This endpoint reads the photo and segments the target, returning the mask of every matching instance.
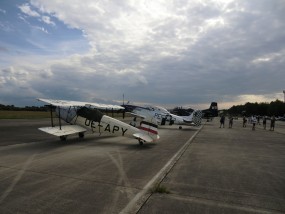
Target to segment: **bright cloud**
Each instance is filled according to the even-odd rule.
[[[0,8],[0,12],[4,14],[6,14],[6,10],[4,10]]]
[[[55,23],[52,21],[51,21],[50,17],[46,16],[42,16],[42,21],[46,23],[47,24],[54,26],[55,26]]]
[[[29,16],[36,17],[40,17],[40,14],[37,12],[31,9],[29,4],[24,4],[20,6],[19,5],[20,10],[25,14]]]

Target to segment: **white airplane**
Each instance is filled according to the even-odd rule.
[[[201,125],[202,117],[202,111],[198,110],[194,110],[189,116],[178,116],[170,113],[169,111],[162,107],[154,106],[145,106],[143,107],[126,104],[121,106],[124,107],[126,112],[130,112],[129,113],[142,118],[148,118],[148,117],[152,118],[154,117],[157,121],[159,125],[171,125],[175,124],[176,125],[180,125],[178,129],[182,129],[182,125],[199,126]],[[136,121],[136,117],[135,116],[134,121]],[[134,122],[131,123],[134,124]]]
[[[139,128],[137,128],[118,120],[103,114],[100,110],[120,110],[125,108],[117,105],[108,105],[95,103],[72,101],[61,100],[43,99],[39,98],[38,100],[49,104],[51,107],[54,106],[56,107],[55,111],[59,118],[59,126],[53,126],[52,107],[51,110],[51,127],[38,128],[42,131],[52,135],[59,136],[62,141],[66,140],[67,136],[73,134],[78,134],[80,138],[83,138],[86,131],[109,134],[137,139],[141,145],[145,142],[153,142],[159,139],[157,127],[157,121],[153,118],[147,117],[141,123]],[[70,124],[68,125],[61,125],[61,119]]]

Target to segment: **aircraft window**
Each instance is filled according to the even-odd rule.
[[[77,112],[77,113],[79,116],[87,118],[88,120],[92,120],[96,122],[100,122],[102,117],[103,117],[103,115],[99,110],[95,109],[90,109],[86,107],[84,107],[80,108]]]
[[[154,108],[152,107],[146,107],[147,110],[154,111]]]

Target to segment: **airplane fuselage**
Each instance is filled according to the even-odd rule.
[[[74,125],[79,125],[85,128],[93,133],[106,134],[110,134],[118,136],[131,137],[133,138],[133,134],[136,133],[140,132],[140,130],[130,125],[110,117],[102,114],[101,112],[94,110],[86,109],[87,112],[81,112],[75,107],[72,107],[68,108],[57,108],[56,111],[57,115],[63,120],[68,123]]]
[[[93,133],[98,133],[102,134],[103,133],[116,135],[123,136],[130,136],[137,131],[138,131],[136,127],[134,130],[134,127],[129,125],[125,123],[120,123],[121,121],[116,120],[105,115],[104,115],[101,120],[100,122],[99,122],[82,117],[78,116],[75,122],[75,124],[82,126],[89,130]]]
[[[143,107],[130,105],[124,105],[125,109],[135,115],[140,115],[146,117],[146,116],[150,117],[154,117],[160,125],[174,125],[172,124],[179,125],[183,125],[188,124],[183,117],[172,114],[170,112],[163,108],[162,107],[150,106]]]

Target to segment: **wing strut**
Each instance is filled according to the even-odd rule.
[[[61,126],[61,119],[60,110],[60,106],[58,106],[59,110],[59,118],[58,116],[59,120],[59,124],[60,130],[62,129]]]
[[[53,118],[52,109],[52,105],[49,105],[50,109],[51,119],[51,124],[53,128],[54,126]]]

